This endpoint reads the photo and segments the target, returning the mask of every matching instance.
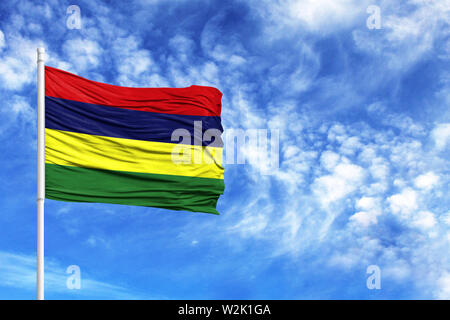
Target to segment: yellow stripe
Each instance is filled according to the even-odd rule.
[[[221,165],[222,159],[222,148],[186,145],[128,139],[91,135],[51,129],[45,129],[46,163],[71,166],[123,171],[172,175],[224,179],[224,170]]]

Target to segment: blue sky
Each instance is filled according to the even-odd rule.
[[[45,229],[46,299],[450,299],[450,276],[449,145],[450,135],[450,1],[407,0],[403,1],[361,0],[200,1],[196,0],[76,1],[4,1],[0,2],[0,138],[1,142],[0,261],[0,299],[31,299],[35,298],[36,172],[36,48],[43,45],[48,53],[47,64],[93,80],[119,85],[144,87],[210,85],[224,92],[222,118],[225,130],[233,128],[280,130],[280,167],[269,175],[261,174],[259,163],[225,166],[226,191],[219,201],[220,216],[116,205],[67,203],[46,200]],[[66,9],[73,3],[81,8],[82,29],[68,29]],[[81,270],[81,290],[68,290],[66,267],[77,264]],[[381,290],[369,290],[366,285],[369,265],[378,265],[381,271]],[[380,7],[381,29],[369,29],[366,25],[368,5]]]

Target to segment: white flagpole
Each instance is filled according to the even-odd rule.
[[[37,51],[37,120],[37,128],[37,300],[44,300],[44,209],[45,187],[45,93],[44,60],[45,48],[38,48]]]

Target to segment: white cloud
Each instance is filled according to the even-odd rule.
[[[341,143],[347,138],[346,131],[345,127],[343,125],[339,124],[335,124],[329,129],[328,134],[328,140],[333,141],[337,141]]]
[[[357,208],[363,210],[367,210],[365,211],[372,210],[378,208],[377,199],[376,199],[372,197],[363,197],[359,199],[356,205]]]
[[[101,56],[103,51],[100,45],[95,41],[87,39],[76,38],[65,41],[63,45],[63,49],[65,54],[67,55],[68,59],[77,71],[85,71],[89,70],[94,69],[99,66],[101,60]]]
[[[417,193],[410,188],[406,188],[400,193],[394,195],[388,198],[387,200],[393,213],[398,214],[405,216],[409,215],[418,208],[417,199]]]
[[[36,60],[36,48],[44,46],[45,47],[41,41],[35,41],[19,36],[12,36],[8,42],[8,46],[1,52],[0,63],[0,80],[3,88],[10,90],[20,90],[25,85],[30,83],[35,80]]]
[[[67,277],[66,270],[60,263],[47,257],[46,261],[45,280],[45,284],[47,292],[55,292],[68,294],[72,294],[83,297],[103,297],[107,296],[116,299],[138,299],[139,297],[126,288],[99,281],[92,278],[81,269],[81,290],[69,290],[66,286]],[[34,294],[30,298],[34,297],[36,282],[36,256],[0,251],[0,267],[2,271],[0,274],[0,286],[4,286],[24,289]]]
[[[251,215],[243,219],[236,224],[230,227],[228,231],[238,231],[245,236],[253,236],[257,235],[265,229],[267,225],[267,217],[261,213],[257,215]]]
[[[353,32],[353,38],[357,47],[367,53],[381,58],[384,69],[391,69],[405,72],[425,55],[433,49],[433,45],[435,41],[446,27],[450,21],[448,13],[448,1],[409,0],[401,3],[393,1],[382,1],[381,8],[382,32],[374,34],[373,30],[356,29]]]
[[[347,26],[353,23],[354,19],[359,16],[359,17],[364,16],[365,10],[367,7],[367,1],[345,0],[337,0],[333,1],[323,0],[298,0],[294,1],[288,1],[288,5],[285,7],[291,17],[299,20],[312,30],[321,32],[339,27]]]
[[[448,226],[450,226],[450,212],[447,213],[442,216],[442,221]]]
[[[2,30],[0,30],[0,53],[3,48],[4,46],[5,48],[5,41],[4,32],[3,34]]]
[[[437,298],[443,300],[450,300],[450,272],[445,272],[438,280],[437,282],[438,290],[437,294]]]
[[[340,149],[340,153],[344,154],[348,156],[354,155],[356,151],[362,147],[362,145],[360,142],[358,137],[352,136],[353,137],[349,137],[346,139],[344,141],[341,145]]]
[[[362,162],[368,163],[372,162],[372,158],[373,160],[376,156],[376,153],[375,146],[363,146],[362,150],[358,157]]]
[[[195,43],[193,40],[181,35],[176,35],[176,36],[170,39],[169,41],[169,45],[174,52],[175,52],[177,56],[179,61],[183,63],[187,63],[192,62],[193,56],[193,51],[195,47]]]
[[[156,72],[160,70],[154,63],[150,53],[148,50],[140,48],[140,42],[133,36],[129,36],[127,37],[116,39],[113,47],[115,51],[115,55],[114,55],[116,67],[119,73],[118,79],[120,84],[129,86],[134,85],[142,79],[145,79],[145,76],[148,76],[151,71]],[[140,86],[145,86],[145,83],[137,83]]]
[[[428,190],[433,188],[439,181],[439,177],[432,172],[428,172],[428,173],[418,176],[414,181],[415,186],[420,189],[423,189]]]
[[[14,129],[15,131],[14,135],[16,138],[20,131],[26,129],[25,134],[28,134],[36,128],[36,114],[34,110],[30,105],[27,98],[23,96],[19,95],[13,95],[13,96],[3,101],[4,102],[0,108],[1,121],[0,122],[0,134],[8,131],[13,132]]]
[[[404,134],[415,136],[420,136],[424,135],[425,131],[422,125],[414,121],[409,117],[402,113],[390,113],[386,112],[388,108],[382,103],[379,102],[369,105],[368,109],[370,116],[375,118],[381,123],[387,126],[399,129]]]
[[[332,171],[336,166],[337,165],[340,158],[339,154],[336,153],[332,151],[326,151],[324,152],[323,152],[320,158],[321,165],[326,169],[329,171]]]
[[[110,242],[106,239],[103,237],[95,235],[92,235],[88,237],[88,239],[84,242],[87,244],[92,247],[102,246],[106,248],[110,248]]]
[[[417,227],[423,229],[429,229],[435,226],[437,222],[433,213],[428,211],[421,211],[414,215],[412,224]]]
[[[282,0],[280,1],[252,1],[252,6],[262,17],[266,22],[266,34],[273,38],[279,38],[282,32],[287,28],[300,30],[305,29],[310,32],[329,33],[354,25],[360,18],[360,25],[365,27],[366,13],[366,9],[370,1],[366,0],[337,0],[333,1],[321,0]]]
[[[390,279],[398,281],[403,281],[412,278],[412,273],[413,271],[410,264],[404,259],[398,256],[398,253],[395,253],[395,258],[391,260],[387,260],[390,262],[382,270],[382,274],[385,279]]]
[[[14,96],[12,100],[13,100],[11,110],[14,114],[18,116],[22,116],[26,122],[32,122],[35,117],[35,113],[27,101],[24,97],[19,96],[15,95],[17,96]]]
[[[357,202],[355,208],[362,211],[357,212],[349,218],[349,219],[364,227],[367,227],[373,224],[377,224],[377,216],[381,214],[380,199],[372,197],[361,197]]]
[[[362,184],[364,177],[364,169],[361,167],[354,164],[346,163],[341,163],[334,168],[332,174],[316,178],[312,187],[316,196],[322,204],[322,205],[326,207],[331,203],[341,199],[357,189]]]
[[[360,225],[364,227],[367,227],[378,222],[377,221],[376,215],[370,212],[362,211],[359,212],[357,212],[349,218],[351,220],[349,221],[354,221],[358,223]]]
[[[385,181],[388,176],[390,170],[389,168],[389,164],[385,159],[381,157],[378,157],[373,159],[370,167],[370,172],[372,176],[375,180],[380,180]]]
[[[444,123],[436,126],[433,130],[431,134],[435,144],[436,148],[440,151],[444,150],[447,146],[450,140],[450,123]]]

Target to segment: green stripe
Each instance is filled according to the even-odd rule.
[[[45,164],[46,174],[46,198],[60,201],[83,202],[96,202],[143,206],[163,208],[174,210],[180,210],[218,214],[216,206],[219,195],[224,193],[224,180],[220,179],[190,177],[104,170],[49,164]]]

